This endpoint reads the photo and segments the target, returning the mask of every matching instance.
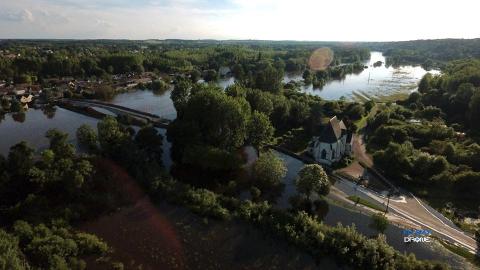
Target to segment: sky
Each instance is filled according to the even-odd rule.
[[[444,38],[480,38],[480,30],[478,16],[480,8],[480,0],[357,0],[218,0],[0,0],[0,39],[12,38],[107,39],[242,39],[287,40],[350,41],[389,41]]]

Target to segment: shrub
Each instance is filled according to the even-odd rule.
[[[0,230],[0,270],[18,270],[27,268],[27,264],[24,259],[22,253],[19,248],[18,244],[18,239],[12,235],[8,234],[8,233],[1,229]]]

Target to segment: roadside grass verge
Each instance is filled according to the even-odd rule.
[[[469,262],[473,264],[478,267],[480,267],[480,258],[476,256],[477,255],[471,253],[466,249],[462,247],[457,246],[450,243],[442,240],[437,237],[433,237],[439,241],[440,242],[442,246],[443,246],[450,251],[464,258]]]
[[[371,202],[354,195],[350,195],[352,196],[348,196],[347,198],[355,203],[360,204],[373,209],[376,210],[383,212],[385,211],[385,209]]]
[[[356,121],[355,122],[355,126],[356,124],[357,128],[356,132],[358,133],[367,126],[367,121],[369,117],[371,117],[376,114],[379,110],[380,106],[377,104],[375,104],[375,105],[366,115],[362,116],[362,118]]]

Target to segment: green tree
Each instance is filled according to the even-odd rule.
[[[176,119],[169,132],[175,132],[176,136],[172,136],[174,143],[180,142],[185,145],[192,144],[204,144],[213,146],[221,149],[230,150],[236,149],[242,146],[247,136],[247,126],[250,115],[248,103],[244,99],[227,96],[224,92],[220,92],[212,89],[207,89],[209,90],[201,91],[190,98],[187,104],[183,115]]]
[[[371,100],[366,101],[364,104],[365,112],[367,112],[367,113],[371,111],[375,106],[376,105],[375,101],[374,101],[370,99]],[[413,93],[409,96],[411,97]],[[415,91],[414,93],[416,93]]]
[[[60,131],[56,129],[52,129],[47,131],[46,136],[49,140],[50,144],[50,148],[55,154],[58,158],[73,158],[75,155],[75,149],[73,145],[69,143],[68,142],[68,134]]]
[[[248,125],[248,140],[257,150],[264,145],[271,141],[273,136],[274,129],[268,117],[264,114],[258,111],[254,111]]]
[[[108,250],[108,246],[94,235],[83,233],[77,233],[64,225],[58,224],[53,224],[49,226],[41,224],[35,226],[23,221],[16,221],[14,225],[14,232],[20,239],[20,245],[28,259],[36,268],[47,269],[85,269],[85,262],[77,257],[83,257],[89,255],[95,255],[100,256],[105,254]]]
[[[205,70],[204,76],[204,80],[207,82],[215,81],[218,80],[218,72],[216,70],[210,69],[206,71]]]
[[[28,269],[27,264],[24,259],[23,255],[18,245],[18,239],[12,235],[8,234],[8,233],[1,229],[0,230],[0,270],[15,270]]]
[[[475,131],[480,131],[480,90],[476,90],[471,99],[469,105],[469,111],[468,111],[470,123],[473,129],[477,130]]]
[[[395,179],[399,179],[403,180],[408,179],[407,175],[410,173],[413,167],[412,162],[410,157],[413,155],[414,151],[413,145],[408,141],[402,144],[390,142],[386,149],[375,152],[373,156],[374,162],[377,166],[385,171],[386,176]]]
[[[115,118],[108,116],[101,121],[97,124],[98,136],[99,142],[102,149],[106,153],[110,155],[114,154],[130,137],[130,136],[122,126],[118,122]]]
[[[309,70],[311,69],[306,69],[303,73],[302,78],[303,78],[306,85],[307,85],[311,84],[313,79],[313,75],[311,71]]]
[[[178,114],[180,115],[182,114],[184,109],[188,102],[190,96],[190,92],[192,87],[191,83],[185,80],[180,80],[175,86],[171,94],[171,98],[176,109]]]
[[[270,64],[267,64],[266,67],[262,68],[256,72],[255,77],[255,82],[254,87],[260,89],[273,93],[277,94],[281,92],[282,88],[283,70],[278,70]]]
[[[163,144],[163,137],[158,132],[156,128],[152,126],[145,126],[140,129],[136,135],[134,139],[138,147],[146,153],[148,158],[156,161],[157,162],[161,162],[163,150],[162,146]]]
[[[33,156],[34,150],[28,146],[26,142],[21,142],[10,148],[8,159],[8,169],[13,175],[18,176],[25,176],[33,165]]]
[[[330,190],[330,182],[327,175],[324,170],[320,165],[316,164],[307,164],[299,171],[296,183],[297,190],[308,198],[311,196],[312,192],[314,192],[321,196],[322,195],[327,195]]]
[[[385,214],[381,213],[376,213],[371,216],[371,220],[370,227],[371,227],[376,230],[380,233],[384,233],[387,228],[389,223],[387,218],[386,218]]]
[[[151,90],[160,92],[165,91],[169,88],[169,85],[164,81],[160,79],[156,79],[158,80],[153,80],[150,86],[151,88]]]
[[[256,181],[258,185],[261,189],[266,190],[280,185],[287,172],[287,169],[284,163],[280,158],[276,157],[274,153],[270,151],[262,153],[258,159],[255,163],[253,167],[253,174]]]
[[[304,125],[307,120],[310,116],[310,106],[305,102],[294,100],[290,102],[290,109],[289,113],[290,119],[290,124],[294,127],[298,127]]]
[[[345,112],[345,113],[350,119],[355,120],[361,119],[362,117],[365,113],[365,107],[360,104],[356,103],[353,103],[349,104]]]
[[[283,96],[275,96],[275,98],[271,101],[273,101],[274,107],[272,114],[270,116],[272,123],[276,129],[283,130],[281,129],[286,129],[288,128],[288,124],[290,117],[290,103],[288,99],[287,99]]]
[[[228,86],[225,90],[226,94],[233,97],[241,97],[246,98],[247,94],[247,90],[240,85],[236,83],[235,84]],[[252,106],[251,102],[250,105]]]
[[[95,99],[96,98],[102,100],[109,100],[113,98],[115,94],[115,91],[112,86],[111,86],[107,84],[103,84],[94,90]]]
[[[420,93],[424,93],[431,89],[432,89],[432,83],[433,77],[431,73],[426,73],[422,78],[419,83],[418,90]]]
[[[211,160],[215,160],[220,157],[224,157],[226,163],[231,164],[229,161],[237,160],[238,149],[243,146],[248,135],[248,125],[251,114],[248,102],[243,98],[238,98],[229,96],[215,87],[206,85],[204,89],[195,92],[188,100],[183,111],[169,127],[167,135],[172,142],[172,150],[173,158],[182,163],[194,165],[204,164],[200,167],[204,167],[205,163],[196,156],[201,149],[206,152],[201,156],[205,155]],[[224,155],[230,155],[229,159]],[[228,168],[232,168],[229,164]]]
[[[202,74],[201,73],[198,69],[193,69],[190,73],[190,79],[192,83],[197,83],[197,82],[201,77]]]
[[[263,113],[268,116],[272,113],[273,109],[273,103],[271,99],[271,94],[260,90],[254,89],[249,89],[248,91],[247,89],[247,94],[246,98],[250,105],[252,109],[252,110],[256,110]]]
[[[462,83],[458,88],[456,93],[454,99],[457,104],[461,106],[468,106],[468,102],[471,98],[473,94],[475,91],[475,86],[471,83]]]
[[[80,146],[84,147],[86,150],[93,151],[97,149],[98,137],[96,131],[91,127],[85,124],[83,124],[78,128],[76,132],[76,136]]]
[[[11,100],[10,105],[10,111],[13,112],[23,112],[24,110],[22,105],[18,100],[14,98],[14,99]]]

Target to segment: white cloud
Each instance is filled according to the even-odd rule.
[[[27,9],[24,9],[21,14],[22,14],[21,17],[22,15],[22,20],[32,22],[34,21],[34,17],[31,11]]]
[[[96,21],[97,26],[102,27],[107,27],[109,28],[114,27],[114,24],[111,23],[107,21],[98,19]]]
[[[306,0],[232,0],[228,1],[210,0],[87,0],[80,1],[66,0],[28,0],[0,1],[0,38],[128,38],[133,39],[166,38],[266,39],[333,40],[353,41],[360,40],[405,40],[409,39],[459,37],[470,38],[480,36],[475,12],[480,9],[480,4],[475,1],[465,0],[440,0],[435,2],[412,0],[395,1],[373,0],[338,0],[334,1]]]
[[[8,21],[13,22],[33,22],[35,19],[31,11],[27,9],[24,9],[20,10],[6,10],[0,11],[0,20]]]

